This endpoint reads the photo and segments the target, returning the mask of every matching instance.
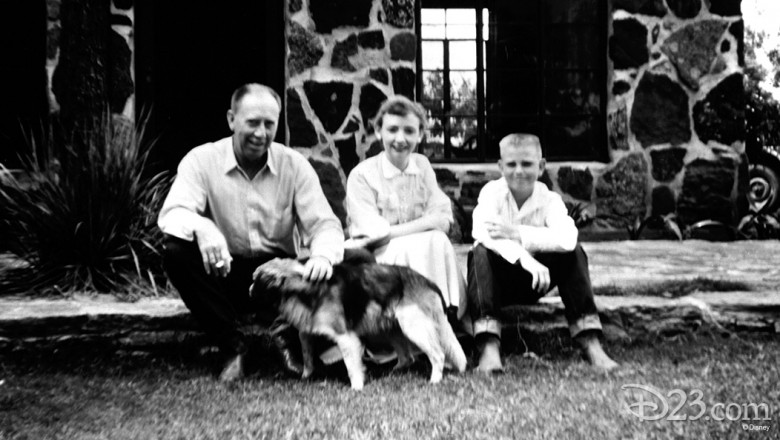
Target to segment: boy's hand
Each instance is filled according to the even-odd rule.
[[[493,239],[508,239],[516,241],[521,241],[521,239],[518,228],[512,225],[496,222],[490,222],[490,221],[486,223],[487,225],[487,229],[489,236]]]
[[[542,295],[546,294],[550,287],[550,278],[549,269],[529,254],[525,257],[518,260],[521,266],[532,275],[532,288],[538,293]]]

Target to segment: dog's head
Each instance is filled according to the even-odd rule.
[[[250,297],[254,299],[260,299],[263,297],[271,296],[278,300],[291,295],[298,295],[312,291],[312,283],[303,278],[304,266],[298,261],[294,259],[290,259],[276,258],[263,264],[256,269],[253,276],[253,283],[250,289]]]

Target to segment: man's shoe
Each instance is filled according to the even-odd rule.
[[[236,381],[241,379],[245,377],[244,368],[244,354],[238,354],[233,357],[229,359],[222,371],[218,379],[223,382],[231,382]]]
[[[303,373],[303,369],[300,342],[297,332],[298,331],[290,326],[282,330],[275,332],[271,337],[273,344],[276,349],[284,369],[291,375],[295,377],[301,377]]]

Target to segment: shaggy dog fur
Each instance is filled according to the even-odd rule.
[[[342,354],[353,389],[362,389],[364,382],[363,349],[361,338],[382,338],[393,346],[398,356],[396,368],[409,365],[412,361],[410,341],[429,357],[432,368],[430,383],[438,383],[442,378],[445,363],[460,372],[466,371],[466,357],[446,317],[441,293],[435,284],[410,268],[372,263],[343,263],[334,266],[333,276],[326,282],[313,283],[302,279],[303,264],[291,259],[276,259],[257,267],[250,293],[253,298],[277,304],[280,314],[299,331],[304,359],[304,378],[310,377],[314,369],[311,335],[322,335],[336,343]]]

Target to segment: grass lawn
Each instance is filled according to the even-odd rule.
[[[607,345],[607,350],[623,365],[618,371],[607,375],[593,372],[564,341],[551,355],[508,355],[506,373],[489,377],[470,371],[463,375],[448,374],[440,385],[428,386],[425,362],[402,374],[371,368],[366,388],[360,394],[350,390],[342,370],[333,369],[324,377],[307,382],[286,378],[274,365],[268,365],[243,382],[225,385],[213,379],[221,361],[217,354],[189,355],[172,350],[162,353],[126,353],[82,347],[0,353],[0,439],[297,439],[320,438],[343,439],[467,439],[576,438],[590,439],[639,438],[780,438],[780,338],[776,335],[725,338],[704,333],[674,340],[636,342],[630,345]],[[620,389],[629,383],[650,386],[669,396],[669,413],[680,405],[679,415],[695,416],[706,409],[706,415],[695,421],[642,421],[625,407],[638,401],[641,391]],[[715,412],[718,403],[740,405],[731,409],[727,417],[736,419],[746,403],[768,403],[771,420],[715,421],[706,416],[724,417],[723,406]],[[769,431],[744,431],[742,423],[769,426]],[[645,415],[659,414],[646,404]]]

